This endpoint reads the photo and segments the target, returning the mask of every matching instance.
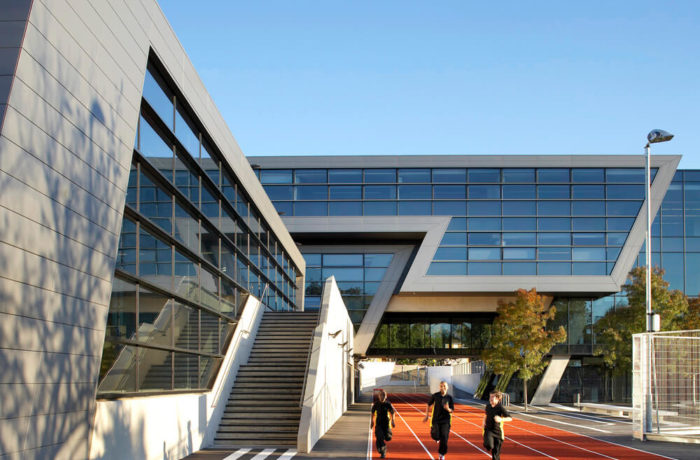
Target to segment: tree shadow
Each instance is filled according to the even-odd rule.
[[[123,88],[133,84],[124,74],[107,75],[88,51],[58,19],[45,3],[34,2],[24,41],[1,127],[0,146],[2,161],[0,172],[0,370],[0,458],[88,458],[96,408],[96,390],[131,158],[139,101],[127,101]],[[128,413],[118,411],[109,424],[113,431],[144,433],[143,420],[134,420]],[[106,449],[134,458],[144,458],[143,443],[136,439],[123,439]],[[15,11],[3,4],[0,20]],[[25,19],[32,1],[16,1],[26,6]]]

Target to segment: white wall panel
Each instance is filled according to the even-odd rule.
[[[35,319],[22,316],[0,313],[0,348],[15,348],[26,350],[59,353],[82,354],[86,349],[91,350],[101,349],[104,338],[104,331],[91,328],[46,321],[42,319]],[[36,334],[25,334],[29,330],[36,331]]]
[[[104,254],[116,254],[117,233],[112,233],[107,229],[83,216],[67,208],[58,206],[58,203],[47,196],[30,187],[22,187],[22,182],[0,170],[0,191],[0,205],[35,222],[53,229],[59,234],[79,242]],[[7,215],[0,221],[0,225],[7,225],[6,231],[21,232],[21,228],[11,225]],[[69,194],[69,187],[59,187],[58,195],[65,195]]]
[[[140,88],[116,79],[114,75],[109,75],[106,70],[98,66],[92,57],[80,47],[64,28],[54,22],[55,26],[48,30],[38,30],[35,25],[30,23],[25,37],[23,50],[31,55],[48,72],[69,86],[85,82],[94,88],[96,95],[110,94],[114,92],[121,94],[120,99],[112,107],[120,112],[125,119],[129,118],[128,113],[139,110]],[[60,76],[69,70],[82,76],[77,82],[68,81]],[[63,45],[60,50],[54,46],[53,41]]]
[[[88,327],[94,327],[103,322],[108,310],[108,304],[102,305],[83,299],[39,287],[0,277],[0,312],[25,316],[49,321]]]
[[[10,118],[7,123],[18,123],[23,122],[21,130],[25,138],[31,139],[32,152],[19,147],[23,140],[14,136],[21,131],[12,127],[0,140],[0,148],[4,152],[0,160],[0,170],[9,171],[18,163],[23,162],[41,164],[51,167],[77,186],[82,188],[111,208],[121,210],[124,204],[121,194],[114,193],[115,189],[124,192],[111,178],[96,169],[88,162],[56,141],[38,127],[20,116]],[[112,171],[117,174],[119,183],[123,183],[128,171],[124,168],[117,168]],[[24,159],[25,155],[33,158]]]
[[[0,384],[0,419],[7,419],[60,412],[69,412],[73,410],[89,410],[92,404],[91,398],[94,394],[94,384],[90,382],[76,382],[74,383],[48,383],[38,384],[25,383],[19,384]],[[83,403],[84,407],[77,406],[75,400]],[[22,395],[22,398],[13,398],[12,395]]]
[[[96,302],[102,305],[106,304],[111,294],[111,279],[103,279],[44,258],[34,254],[25,249],[19,248],[0,242],[0,276],[12,280],[54,291]]]

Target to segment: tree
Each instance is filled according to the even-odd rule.
[[[688,299],[688,311],[683,322],[683,329],[689,330],[700,329],[700,297],[696,297]]]
[[[527,410],[527,381],[544,370],[547,364],[543,358],[555,344],[563,342],[566,338],[566,331],[560,326],[558,330],[546,330],[547,321],[554,318],[556,311],[554,305],[546,309],[542,298],[534,288],[529,291],[522,289],[518,290],[515,302],[506,302],[500,301],[497,311],[498,315],[493,324],[491,339],[487,348],[483,354],[483,360],[496,374],[504,374],[518,372],[518,376],[523,382],[525,410]]]
[[[605,365],[613,375],[623,375],[631,371],[632,361],[632,334],[646,332],[646,267],[637,267],[631,271],[628,277],[629,282],[622,288],[627,295],[629,306],[622,308],[608,311],[594,326],[595,338],[594,354],[602,357]],[[661,318],[661,330],[667,331],[688,328],[683,324],[688,315],[688,301],[686,297],[681,291],[668,289],[669,283],[662,279],[665,271],[655,266],[652,270],[651,278],[652,292],[652,308],[654,312],[659,314]]]

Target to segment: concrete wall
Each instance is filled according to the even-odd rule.
[[[298,436],[297,446],[298,452],[310,452],[313,447],[347,409],[348,405],[348,393],[353,391],[352,378],[353,374],[352,355],[354,330],[335,280],[332,276],[324,284],[319,324],[315,330],[307,377]]]
[[[482,374],[478,373],[479,374],[475,374],[453,375],[451,378],[453,387],[454,387],[472,394],[474,394],[479,385]]]
[[[430,390],[431,394],[439,391],[439,385],[442,380],[446,381],[450,387],[452,384],[452,366],[433,366],[428,368],[428,378]]]
[[[362,362],[362,367],[360,371],[360,391],[362,392],[371,391],[376,388],[381,388],[381,387],[389,384],[395,366],[395,362]]]
[[[117,249],[146,66],[150,51],[159,58],[228,162],[297,266],[304,270],[304,261],[155,0],[7,0],[0,2],[0,113],[4,113],[0,135],[0,369],[0,458],[56,458],[83,459],[88,456],[90,431],[95,415],[95,397]]]
[[[112,401],[98,401],[90,452],[90,459],[177,459],[188,455],[212,443],[241,363],[247,363],[264,310],[263,304],[251,296],[247,300],[212,391],[201,394],[164,395],[149,397],[129,398]]]

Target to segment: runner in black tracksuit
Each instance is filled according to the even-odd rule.
[[[437,431],[436,435],[439,446],[439,459],[443,460],[448,449],[447,444],[450,431],[452,413],[454,410],[454,403],[452,397],[447,394],[448,385],[444,380],[440,384],[440,391],[431,395],[431,399],[427,403],[427,411],[424,420],[425,422],[430,418],[432,405],[431,437],[434,429]]]
[[[379,401],[375,402],[372,407],[372,415],[371,428],[375,428],[376,443],[377,449],[380,454],[381,458],[385,458],[387,449],[386,442],[391,440],[392,435],[391,428],[395,426],[394,415],[395,411],[391,403],[386,400],[387,394],[385,390],[380,390],[378,395]],[[376,416],[376,424],[375,421],[375,414]]]
[[[484,435],[484,447],[492,453],[492,460],[499,460],[501,446],[504,439],[503,423],[513,420],[505,408],[501,405],[502,393],[498,391],[492,391],[489,398],[489,402],[485,407],[485,414],[483,423]]]

